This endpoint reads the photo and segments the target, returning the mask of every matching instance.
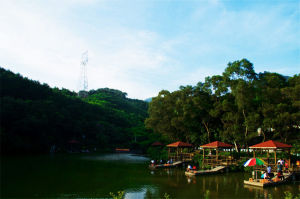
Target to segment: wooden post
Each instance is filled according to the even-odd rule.
[[[269,150],[267,150],[267,166],[269,166]]]
[[[276,148],[274,151],[275,163],[275,167],[277,163],[276,150]]]
[[[289,155],[288,164],[289,169],[290,167],[291,155],[290,151],[291,152],[290,148],[288,151]]]
[[[203,157],[202,164],[202,168],[204,168],[205,160],[205,148],[203,148]]]
[[[253,149],[253,156],[255,159],[255,149]]]

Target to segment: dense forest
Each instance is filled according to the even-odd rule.
[[[179,140],[198,145],[218,140],[233,143],[236,148],[243,147],[270,139],[277,140],[298,146],[300,145],[300,78],[299,74],[289,77],[270,72],[256,73],[252,64],[246,58],[228,64],[223,74],[207,77],[204,82],[200,82],[195,86],[181,86],[179,90],[172,92],[163,89],[156,97],[147,99],[150,103],[139,100],[126,98],[127,94],[118,90],[106,88],[88,91],[85,97],[79,97],[77,93],[65,89],[51,88],[47,85],[23,77],[10,71],[0,68],[0,100],[1,104],[0,115],[0,135],[1,153],[44,153],[52,150],[65,152],[76,149],[101,150],[111,150],[117,147],[123,147],[145,151],[152,142],[159,141],[166,143]]]
[[[149,105],[149,116],[145,122],[146,127],[162,134],[174,140],[180,140],[189,142],[196,145],[206,143],[217,140],[229,142],[234,144],[236,148],[241,147],[246,147],[253,144],[270,139],[277,140],[299,146],[300,138],[300,78],[299,74],[289,77],[284,76],[277,73],[265,72],[257,74],[254,70],[252,63],[244,59],[227,64],[228,65],[222,75],[218,75],[207,77],[204,82],[200,82],[195,86],[181,86],[179,90],[172,92],[163,89],[157,96],[153,98]]]
[[[148,103],[140,100],[130,99],[126,97],[126,93],[116,90],[106,88],[95,90],[90,90],[85,98],[78,97],[78,94],[65,89],[51,88],[46,84],[40,84],[39,82],[30,80],[0,67],[0,100],[1,104],[0,115],[1,124],[0,129],[1,153],[42,153],[49,152],[51,148],[56,151],[80,150],[84,148],[90,150],[108,150],[118,147],[128,147],[139,150],[143,149],[152,142],[151,134],[144,127],[144,121],[147,116]]]

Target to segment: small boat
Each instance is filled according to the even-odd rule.
[[[130,152],[130,149],[128,149],[116,148],[115,151],[118,152]]]
[[[185,174],[187,176],[196,176],[200,175],[211,174],[223,172],[223,170],[227,167],[223,166],[219,166],[213,169],[207,170],[194,170],[186,171]]]
[[[260,187],[274,186],[287,183],[288,182],[292,180],[293,173],[289,173],[287,174],[282,174],[284,175],[284,179],[282,179],[282,180],[277,177],[272,178],[271,180],[263,179],[255,179],[249,178],[249,180],[244,180],[244,184],[247,185],[255,186]]]
[[[183,161],[178,161],[176,162],[175,162],[171,164],[159,164],[155,165],[153,164],[149,165],[150,170],[151,169],[166,168],[170,168],[175,167],[183,163],[181,162]]]

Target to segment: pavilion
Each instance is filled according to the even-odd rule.
[[[260,158],[263,159],[268,163],[268,165],[275,167],[273,166],[276,166],[277,160],[277,152],[280,151],[288,151],[289,156],[288,160],[289,168],[290,166],[290,151],[292,147],[292,145],[290,145],[275,141],[271,140],[264,142],[248,147],[251,149],[253,149],[253,157],[257,156],[256,155],[255,152],[256,150],[267,151],[267,158]],[[270,163],[270,159],[272,161],[273,158],[270,158],[270,151],[272,151],[274,152],[274,164]]]
[[[168,150],[168,158],[177,161],[188,161],[192,160],[193,153],[191,153],[192,149],[193,149],[193,145],[191,144],[179,141],[177,142],[172,143],[168,145],[167,144]],[[187,151],[183,150],[186,149],[187,149]]]
[[[224,143],[219,141],[216,141],[200,146],[203,150],[203,165],[205,164],[213,166],[226,165],[233,164],[234,162],[232,156],[220,156],[219,153],[220,150],[228,149],[232,149],[234,146],[230,144]],[[205,155],[205,150],[207,149],[215,149],[216,151],[216,155],[208,154],[210,155]]]

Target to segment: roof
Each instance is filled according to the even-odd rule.
[[[219,141],[215,141],[201,146],[199,147],[206,148],[232,148],[233,146],[233,145],[225,143]]]
[[[152,143],[151,146],[163,146],[163,144],[162,143],[157,141],[157,142]]]
[[[172,143],[168,145],[166,146],[168,147],[190,147],[194,146],[191,144],[179,141],[177,142]]]
[[[261,148],[271,149],[286,148],[290,148],[293,146],[291,145],[290,145],[279,142],[271,140],[264,142],[248,147],[251,148],[259,148],[263,149]]]

